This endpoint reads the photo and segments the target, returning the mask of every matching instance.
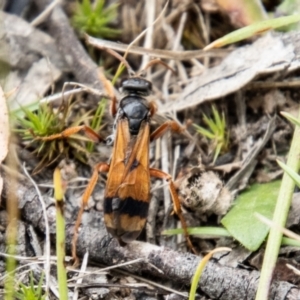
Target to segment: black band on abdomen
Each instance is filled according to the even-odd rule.
[[[116,212],[119,214],[127,214],[131,217],[138,216],[142,218],[147,218],[148,213],[149,203],[144,201],[136,200],[130,197],[123,199],[109,198],[105,198],[104,203],[104,213],[106,214],[110,214],[114,212]]]

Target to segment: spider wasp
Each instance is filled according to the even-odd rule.
[[[184,131],[186,127],[182,127],[176,122],[170,119],[158,127],[155,131],[151,132],[150,127],[150,121],[157,109],[154,103],[148,101],[145,97],[149,96],[152,91],[152,83],[139,75],[130,76],[121,82],[121,88],[124,95],[118,105],[110,82],[101,74],[101,79],[105,84],[105,88],[111,99],[110,112],[115,119],[112,136],[108,138],[114,142],[110,164],[102,162],[96,164],[91,178],[82,197],[82,202],[75,225],[75,231],[72,243],[72,256],[77,262],[76,246],[82,215],[85,208],[98,180],[99,173],[108,172],[104,200],[104,221],[108,232],[118,240],[119,244],[123,246],[137,239],[145,225],[148,213],[150,198],[150,177],[167,180],[173,204],[173,210],[180,219],[188,245],[195,252],[187,231],[186,222],[182,215],[180,203],[175,185],[170,175],[158,169],[150,168],[149,163],[149,146],[150,142],[162,136],[169,130],[180,133]],[[67,129],[61,133],[41,139],[48,140],[63,138],[83,130],[94,141],[104,140],[88,126],[78,126]],[[154,64],[160,63],[169,69],[169,67],[159,60],[151,60],[143,71]],[[122,61],[128,69],[132,69],[124,59]]]

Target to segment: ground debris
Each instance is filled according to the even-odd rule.
[[[229,144],[213,165],[210,151],[214,146],[212,140],[195,132],[193,125],[187,128],[188,136],[169,135],[161,142],[151,143],[150,167],[159,168],[163,163],[174,178],[185,170],[195,170],[183,176],[179,189],[186,221],[190,225],[218,226],[220,219],[232,205],[234,196],[254,182],[269,182],[283,174],[276,161],[279,157],[283,161],[289,147],[293,126],[279,114],[282,110],[294,114],[299,110],[299,96],[300,32],[278,34],[273,32],[228,48],[206,52],[201,49],[215,38],[232,29],[219,14],[216,27],[214,16],[210,14],[212,1],[170,1],[162,17],[129,51],[128,61],[136,71],[148,62],[149,57],[161,58],[176,70],[176,74],[166,73],[158,66],[147,72],[147,78],[153,83],[154,91],[149,100],[155,102],[159,109],[152,121],[155,126],[171,117],[187,124],[191,120],[203,127],[203,113],[209,116],[212,100],[216,99],[214,106],[225,115]],[[89,42],[96,39],[88,36],[84,42],[81,35],[73,32],[67,10],[73,10],[75,1],[51,2],[56,4],[37,26],[29,22],[46,9],[51,0],[30,0],[32,11],[20,17],[1,13],[3,24],[0,34],[0,44],[5,51],[0,56],[1,63],[10,67],[4,88],[10,99],[10,107],[14,109],[42,98],[44,103],[49,101],[53,107],[69,97],[77,101],[74,115],[80,115],[90,110],[103,94],[105,80],[99,75],[102,70],[110,80],[119,63],[109,54],[92,46]],[[125,299],[129,300],[186,299],[194,271],[201,257],[178,251],[179,247],[184,248],[181,235],[166,238],[161,233],[161,228],[176,228],[176,216],[170,216],[173,208],[166,200],[169,192],[159,179],[151,201],[147,229],[139,238],[152,243],[135,242],[123,248],[106,232],[103,220],[103,206],[105,174],[101,174],[95,190],[84,212],[78,240],[78,253],[81,257],[89,252],[89,264],[101,268],[131,262],[127,266],[100,276],[88,276],[79,288],[80,295],[92,299]],[[221,299],[225,300],[255,299],[263,248],[253,254],[230,238],[194,237],[193,241],[197,250],[204,252],[220,245],[229,244],[233,251],[214,256],[207,266],[199,284],[199,299]],[[25,256],[42,256],[45,237],[45,222],[35,189],[24,178],[18,177],[19,185],[13,188],[1,166],[4,181],[3,207],[9,191],[17,195],[22,220],[18,224],[19,228],[17,248],[19,254]],[[111,154],[111,147],[96,144],[97,156],[91,155],[87,167],[68,156],[71,160],[62,169],[64,179],[68,182],[65,206],[67,249],[70,253],[75,221],[86,183],[95,164],[108,161]],[[138,34],[151,23],[149,5],[153,8],[153,19],[163,10],[166,1],[119,1],[118,14],[114,24],[123,30],[116,42],[101,40],[107,48],[113,47],[122,53]],[[278,266],[270,292],[270,300],[300,299],[299,282],[286,267],[287,262],[299,268],[300,257],[299,250],[282,246]],[[52,169],[48,167],[35,177],[47,209],[52,241],[55,242],[55,207],[52,195]],[[296,194],[291,208],[287,227],[299,232],[299,202]],[[38,157],[28,154],[23,144],[16,151],[30,172],[39,164]],[[7,223],[7,214],[0,210],[0,252],[6,252],[5,238],[10,227]],[[113,121],[106,108],[100,135],[108,136],[112,134]],[[71,79],[85,85],[84,92],[74,93],[76,89],[62,91],[62,85]],[[0,273],[5,272],[4,260],[0,259]],[[95,92],[91,97],[85,92],[92,87]],[[154,246],[155,243],[172,247]],[[73,282],[69,287],[70,292],[74,287]],[[183,155],[183,164],[178,163]],[[35,276],[40,277],[42,269]],[[123,80],[124,72],[118,80]]]
[[[144,258],[143,262],[134,264],[122,268],[132,273],[145,274],[161,278],[172,278],[172,281],[186,285],[190,285],[190,280],[196,267],[199,262],[200,258],[192,254],[186,253],[181,253],[165,248],[149,244],[136,241],[124,247],[120,247],[115,239],[110,238],[101,225],[101,212],[96,214],[91,214],[92,220],[82,226],[79,236],[77,253],[82,256],[88,247],[91,260],[110,265],[133,260],[139,258]],[[253,299],[255,294],[259,276],[259,272],[255,271],[250,271],[222,266],[219,263],[209,262],[203,274],[198,288],[212,299]],[[38,227],[43,231],[42,216],[42,212],[36,208],[40,205],[36,196],[32,192],[28,193],[28,189],[30,189],[30,184],[23,181],[19,186],[18,198],[22,198],[24,215],[26,216],[26,221],[32,223],[34,227]],[[300,295],[300,290],[293,285],[286,282],[277,282],[273,283],[269,299],[297,299]],[[67,219],[67,248],[70,249],[73,230],[74,219]],[[5,191],[7,194],[10,185],[5,181]],[[50,227],[54,227],[54,220],[49,217]],[[34,214],[26,212],[35,210]],[[99,221],[94,221],[95,217]]]
[[[211,171],[194,173],[196,172],[191,171],[191,174],[184,179],[179,188],[179,195],[181,196],[183,205],[193,211],[198,217],[203,219],[205,216],[209,216],[212,214],[219,216],[225,215],[231,205],[233,201],[233,196],[230,192],[224,185],[222,181],[218,175]]]
[[[252,44],[236,49],[223,60],[220,65],[206,70],[199,76],[193,77],[191,83],[186,86],[179,98],[174,101],[163,106],[160,110],[162,112],[167,112],[171,110],[178,111],[196,106],[203,102],[220,98],[237,91],[248,84],[259,74],[277,72],[282,70],[292,71],[300,67],[300,61],[298,57],[299,53],[295,54],[296,43],[298,43],[297,34],[287,34],[285,35],[294,37],[286,44],[283,43],[284,34],[280,35],[276,35],[268,34],[260,38]]]

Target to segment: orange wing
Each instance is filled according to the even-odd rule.
[[[120,119],[117,123],[116,136],[113,149],[112,158],[110,164],[110,169],[108,175],[106,187],[105,197],[115,197],[116,193],[122,182],[123,176],[125,169],[125,165],[124,163],[126,154],[126,150],[128,146],[130,139],[130,135],[128,125],[128,121],[125,119]]]
[[[127,197],[131,197],[136,200],[148,202],[149,201],[150,187],[149,160],[149,153],[150,133],[149,122],[143,122],[141,126],[140,130],[135,142],[131,153],[128,159],[125,163],[126,167],[125,168],[122,182],[118,190],[117,196],[123,199]]]
[[[104,217],[107,229],[112,235],[116,236],[121,244],[127,243],[137,238],[145,224],[148,212],[150,192],[149,155],[150,129],[148,121],[143,122],[136,138],[130,136],[128,128],[128,121],[125,119],[118,121],[116,141],[114,148],[112,160],[109,173],[104,204]]]

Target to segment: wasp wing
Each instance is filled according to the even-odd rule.
[[[118,238],[121,243],[127,243],[137,238],[145,224],[149,206],[150,188],[149,159],[149,153],[150,131],[149,123],[145,121],[142,124],[137,137],[130,137],[128,126],[128,122],[125,118],[118,121],[116,138],[106,191],[104,207],[105,217],[105,221],[108,231]],[[130,141],[134,141],[130,147],[128,146]]]

